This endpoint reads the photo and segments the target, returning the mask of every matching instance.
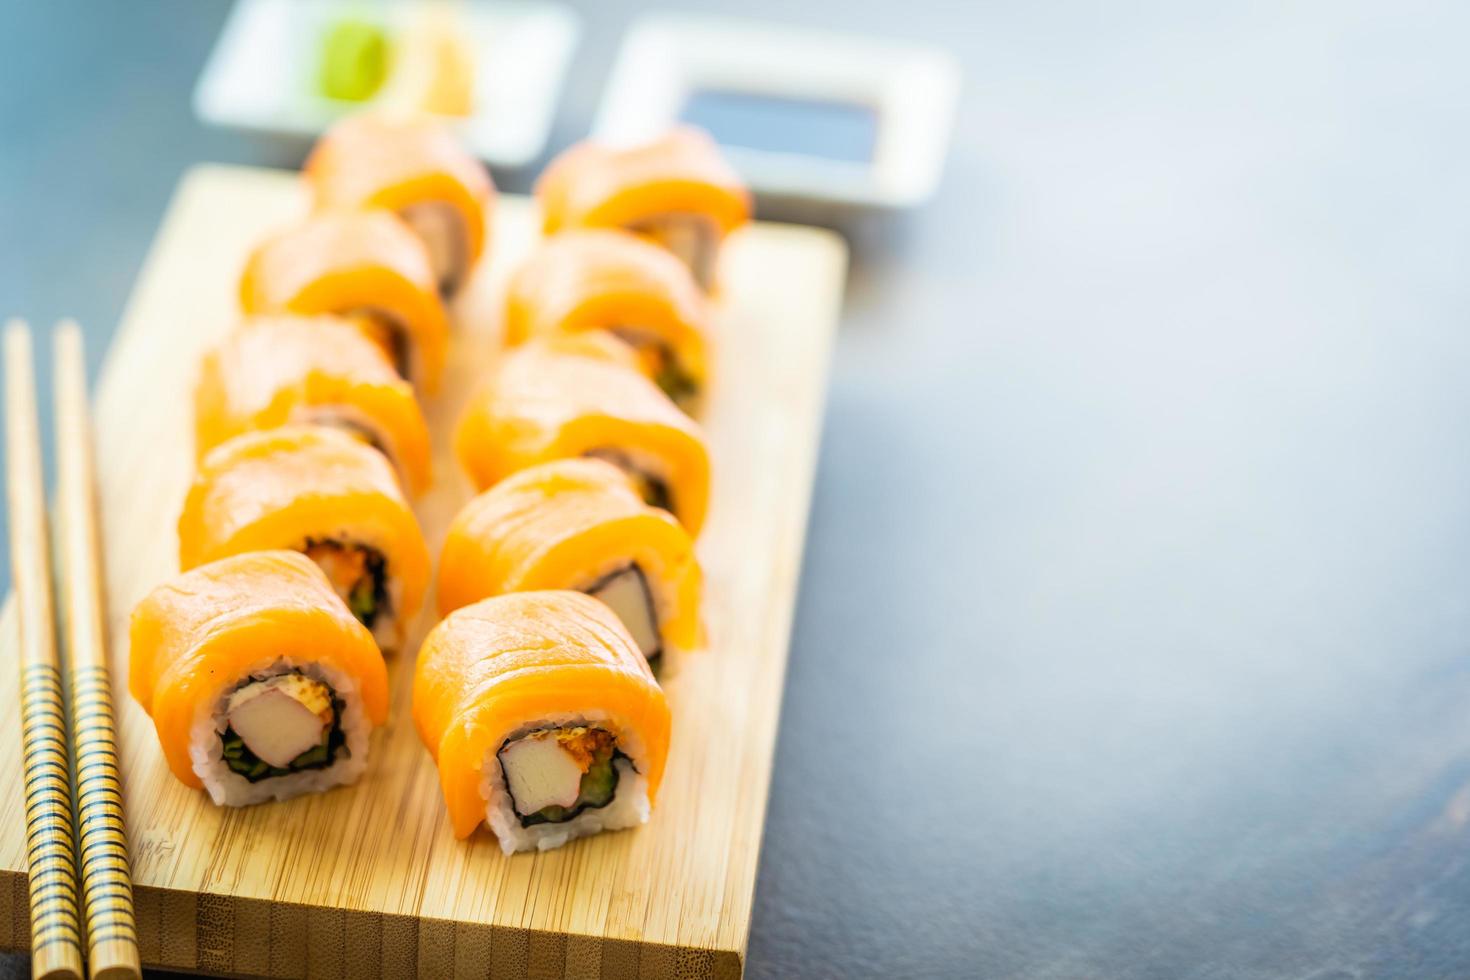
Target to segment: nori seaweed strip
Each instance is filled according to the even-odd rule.
[[[648,332],[633,328],[612,330],[615,336],[637,349],[656,347],[657,369],[652,377],[655,383],[669,398],[677,403],[698,394],[698,387],[679,361],[676,352],[669,344],[655,339]]]
[[[375,432],[368,427],[354,420],[341,417],[333,417],[330,422],[320,422],[344,431],[386,456],[390,456],[387,449],[382,443]]]
[[[662,480],[646,474],[640,474],[640,481],[643,485],[642,494],[646,502],[651,506],[665,510],[672,513],[674,509],[672,495],[668,485]]]
[[[437,280],[437,288],[441,298],[448,300],[457,292],[468,275],[470,264],[468,257],[468,246],[463,218],[456,213],[453,223],[454,230],[451,236],[453,256],[449,266]]]
[[[679,403],[698,394],[698,389],[693,380],[673,359],[668,359],[654,377],[655,382],[674,402]]]
[[[410,380],[410,354],[408,334],[396,318],[379,309],[368,307],[345,312],[348,317],[358,317],[368,321],[375,327],[381,330],[388,349],[387,353],[394,370],[405,380]]]
[[[665,481],[634,466],[626,454],[614,448],[603,448],[584,451],[584,457],[597,458],[619,467],[632,479],[645,502],[650,505],[674,513],[672,492]]]
[[[392,364],[399,375],[406,380],[410,380],[410,358],[409,343],[407,333],[397,322],[390,322],[389,331]]]

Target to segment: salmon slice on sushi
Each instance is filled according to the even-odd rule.
[[[431,479],[430,437],[426,421],[410,385],[397,374],[383,350],[348,321],[338,317],[278,315],[247,318],[237,330],[204,355],[195,394],[195,442],[199,458],[221,443],[243,433],[301,422],[338,427],[382,452],[396,468],[405,485],[417,493],[427,489]]]
[[[628,474],[647,503],[671,511],[692,535],[698,535],[708,503],[710,464],[702,430],[628,360],[628,348],[609,336],[581,334],[568,344],[529,343],[504,356],[462,413],[454,435],[455,453],[477,487],[483,489],[520,470],[555,459],[590,457],[610,462]]]
[[[567,459],[541,464],[511,475],[469,502],[455,517],[446,536],[439,563],[438,598],[441,615],[489,596],[525,591],[568,588],[598,598],[617,615],[647,661],[664,671],[679,655],[700,645],[699,602],[702,576],[690,535],[668,512],[646,505],[624,471],[597,459]]]
[[[571,590],[515,593],[482,600],[451,613],[427,637],[417,659],[413,687],[413,715],[421,738],[436,761],[453,832],[464,839],[483,823],[490,827],[504,852],[552,849],[578,837],[637,826],[648,820],[661,783],[669,745],[671,718],[664,695],[626,628],[605,604]]]
[[[650,239],[681,258],[704,290],[714,285],[718,251],[726,236],[749,221],[751,212],[750,194],[706,132],[690,127],[680,127],[651,142],[631,148],[615,148],[593,141],[581,142],[553,160],[536,185],[535,194],[541,205],[544,231],[549,235],[572,228],[620,228]]]
[[[698,403],[706,382],[710,317],[709,304],[687,268],[672,254],[630,233],[603,228],[566,231],[550,238],[517,270],[509,285],[506,309],[506,341],[514,345],[529,338],[596,330],[608,331],[635,348],[641,368],[675,403],[688,410]]]
[[[445,297],[452,296],[463,286],[476,262],[483,256],[495,198],[495,188],[486,167],[470,155],[442,122],[420,114],[374,112],[349,117],[332,126],[317,143],[305,164],[304,175],[318,208],[385,208],[397,214],[425,243],[437,288]]]
[[[335,314],[349,318],[385,349],[397,372],[423,390],[434,392],[444,366],[449,328],[425,245],[406,224],[387,209],[337,210],[317,213],[296,226],[264,241],[250,256],[240,282],[241,306],[247,314]]]
[[[130,629],[129,689],[152,719],[170,770],[185,785],[206,790],[217,805],[237,806],[289,798],[356,781],[367,767],[370,729],[387,721],[388,677],[383,657],[366,629],[355,619],[317,566],[298,552],[264,551],[229,557],[188,571],[154,589],[133,611]]]
[[[324,426],[289,426],[241,435],[222,444],[203,457],[178,522],[180,567],[186,570],[237,553],[284,548],[302,553],[321,568],[335,592],[384,650],[399,649],[407,626],[421,608],[431,561],[420,528],[404,499],[393,472],[381,454],[345,433]]]

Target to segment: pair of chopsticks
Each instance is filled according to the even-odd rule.
[[[4,332],[7,466],[13,576],[20,635],[22,723],[33,978],[82,978],[84,938],[91,980],[134,980],[141,976],[117,757],[116,732],[106,654],[92,441],[81,333],[75,322],[62,322],[54,332],[59,539],[67,685],[56,638],[48,530],[30,329],[23,321],[11,320]],[[76,807],[74,812],[69,751],[75,762]],[[85,919],[78,913],[78,877]],[[64,723],[70,715],[70,740]]]

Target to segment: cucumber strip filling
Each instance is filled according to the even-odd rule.
[[[686,371],[671,347],[649,332],[634,327],[612,329],[613,334],[636,349],[645,368],[659,388],[677,404],[681,404],[698,395],[698,387],[691,375]]]
[[[698,387],[691,376],[682,369],[676,360],[670,358],[664,362],[663,366],[654,376],[655,383],[677,404],[683,404],[698,396]]]

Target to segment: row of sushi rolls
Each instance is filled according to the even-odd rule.
[[[544,235],[504,289],[504,348],[484,370],[453,431],[454,455],[478,493],[456,514],[437,557],[438,621],[418,649],[412,675],[412,719],[437,768],[451,826],[461,839],[487,823],[505,852],[554,848],[574,838],[645,823],[658,791],[670,743],[671,713],[659,683],[676,657],[701,645],[701,571],[694,551],[709,496],[710,458],[696,417],[704,390],[717,259],[728,234],[750,220],[750,195],[705,133],[680,128],[639,147],[579,143],[554,160],[535,185]],[[302,222],[258,244],[240,276],[241,324],[202,359],[195,395],[196,472],[178,522],[180,573],[145,596],[131,614],[129,688],[153,720],[167,764],[178,779],[227,807],[284,799],[356,781],[369,766],[370,730],[386,721],[390,701],[386,657],[399,656],[427,595],[433,561],[409,501],[431,486],[431,439],[420,399],[433,397],[448,355],[452,302],[487,254],[496,193],[488,173],[438,120],[376,113],[345,118],[318,140],[301,174],[313,206]]]

